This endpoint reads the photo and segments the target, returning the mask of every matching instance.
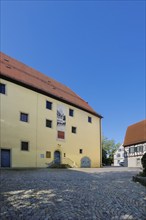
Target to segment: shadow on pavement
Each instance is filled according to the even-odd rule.
[[[146,200],[144,200],[145,196],[145,188],[137,183],[132,182],[132,176],[137,172],[136,170],[128,171],[112,171],[93,169],[40,169],[36,170],[1,170],[1,203],[2,207],[1,212],[1,219],[40,219],[69,220],[95,219],[99,220],[122,219],[127,219],[142,220],[146,219],[145,210]]]

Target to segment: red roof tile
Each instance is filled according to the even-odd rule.
[[[86,102],[75,93],[69,88],[66,86],[49,77],[30,67],[8,56],[1,52],[0,53],[0,74],[1,78],[5,78],[16,83],[21,83],[21,85],[28,87],[33,90],[34,89],[40,92],[41,93],[42,92],[49,96],[53,96],[55,98],[74,106],[82,109],[101,118],[103,117],[97,113],[89,106],[87,102]]]
[[[124,142],[124,146],[128,146],[137,144],[146,142],[146,120],[143,120],[128,127],[126,133]]]

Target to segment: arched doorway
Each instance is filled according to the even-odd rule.
[[[90,168],[91,166],[91,161],[89,157],[83,157],[81,160],[81,167],[84,168]]]
[[[54,163],[57,164],[61,164],[61,155],[60,151],[55,151],[54,154]]]

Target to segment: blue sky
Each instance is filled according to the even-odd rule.
[[[145,1],[117,1],[35,1],[6,1],[1,1],[1,51],[14,58],[38,70],[47,75],[68,86],[85,100],[99,113],[103,115],[102,126],[103,134],[110,139],[114,139],[117,142],[123,142],[127,126],[142,120],[146,118],[146,86],[145,57],[146,53],[145,42]]]

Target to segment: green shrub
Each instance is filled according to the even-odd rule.
[[[48,168],[62,168],[65,169],[70,168],[72,167],[68,164],[53,164]]]
[[[143,168],[143,173],[145,177],[146,175],[146,152],[141,159],[141,161]]]

